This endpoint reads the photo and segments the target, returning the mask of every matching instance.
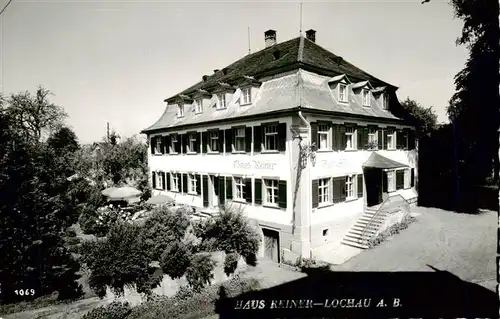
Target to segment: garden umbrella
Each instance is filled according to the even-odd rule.
[[[173,198],[167,195],[159,194],[161,195],[156,195],[151,197],[151,198],[146,201],[147,204],[154,204],[152,205],[160,204],[164,204],[169,202],[173,202],[174,200]]]
[[[129,186],[125,186],[123,187],[111,187],[104,190],[101,193],[105,196],[110,200],[124,200],[140,196],[142,192],[135,188]]]

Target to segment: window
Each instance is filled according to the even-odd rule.
[[[226,107],[226,97],[225,93],[221,93],[223,94],[218,94],[218,98],[217,109],[225,109]]]
[[[219,132],[217,131],[210,131],[209,134],[209,146],[210,152],[216,152],[220,150],[218,150],[218,146],[219,140],[218,142],[219,136]]]
[[[178,117],[183,117],[184,115],[184,105],[182,104],[181,103],[178,107]]]
[[[385,93],[381,93],[380,98],[380,99],[382,106],[383,109],[388,109],[388,99]]]
[[[347,102],[347,86],[344,84],[339,84],[339,101],[342,102]]]
[[[394,174],[395,171],[394,170],[390,170],[388,171],[387,172],[387,183],[388,187],[387,188],[388,192],[392,192],[395,191]]]
[[[203,99],[199,98],[201,99],[197,99],[195,103],[195,113],[202,113],[203,111]]]
[[[369,91],[367,89],[363,89],[362,91],[363,105],[364,106],[370,106],[370,102]]]
[[[178,191],[180,190],[179,183],[179,173],[172,173],[171,176],[171,190],[174,191]]]
[[[268,126],[264,126],[264,150],[268,151],[273,150],[278,150],[277,147],[278,138],[277,125],[270,125]]]
[[[162,179],[163,174],[161,172],[157,172],[156,175],[156,188],[158,189],[162,189],[164,188],[163,181],[163,177]]]
[[[175,153],[177,149],[179,141],[178,140],[178,136],[176,135],[172,135],[171,138],[171,153]]]
[[[189,149],[188,152],[196,152],[196,151],[197,133],[195,133],[193,132],[188,134],[188,145]]]
[[[264,180],[265,196],[265,204],[272,205],[277,205],[278,203],[278,180],[273,180],[266,179]]]
[[[235,177],[234,180],[235,190],[234,199],[244,201],[245,199],[244,194],[245,196],[244,191],[245,183],[243,178],[239,177]]]
[[[391,129],[388,129],[387,132],[387,148],[388,150],[397,148],[396,147],[396,134],[395,130]]]
[[[345,189],[346,193],[346,197],[348,200],[354,198],[354,176],[352,175],[348,175],[350,176],[346,176]]]
[[[318,127],[318,143],[319,141],[318,149],[322,150],[326,150],[329,149],[329,145],[330,125],[320,124]]]
[[[351,150],[355,149],[355,130],[353,126],[346,126],[345,132],[346,138],[346,150]]]
[[[188,193],[196,193],[197,186],[197,182],[196,177],[194,174],[188,174]]]
[[[369,149],[377,149],[378,147],[378,142],[377,129],[372,127],[369,127],[368,130],[368,143]]]
[[[242,104],[250,104],[251,102],[251,88],[244,88],[243,90],[242,88],[243,102]]]
[[[158,136],[156,139],[155,152],[155,154],[160,154],[162,150],[161,151],[162,147],[162,137]]]
[[[404,187],[404,170],[396,170],[396,190],[403,189]]]
[[[235,131],[235,143],[234,145],[235,151],[245,151],[245,128],[237,128]]]
[[[318,197],[319,195],[318,203],[321,204],[325,204],[331,202],[330,193],[330,181],[329,177],[324,179],[320,179],[318,182]]]
[[[406,189],[411,187],[411,180],[410,169],[405,169],[404,172],[404,188]]]

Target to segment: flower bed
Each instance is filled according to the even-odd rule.
[[[372,248],[378,245],[384,241],[389,237],[399,233],[400,231],[405,229],[408,228],[409,224],[410,224],[416,220],[417,219],[409,214],[408,214],[403,217],[403,218],[401,222],[394,224],[370,239],[369,239],[367,245],[368,243],[369,248]]]

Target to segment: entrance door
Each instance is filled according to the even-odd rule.
[[[366,188],[367,202],[368,207],[377,205],[382,202],[382,172],[380,169],[370,168],[365,168],[364,171]]]
[[[279,232],[272,230],[263,228],[264,242],[264,254],[265,258],[267,258],[271,260],[279,263],[280,261],[279,250]]]

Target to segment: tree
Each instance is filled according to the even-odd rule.
[[[426,108],[421,105],[417,102],[407,97],[402,103],[401,101],[401,106],[406,110],[411,118],[412,122],[416,128],[417,138],[424,137],[429,137],[432,132],[437,128],[437,116],[433,110],[432,107]]]
[[[64,121],[67,116],[63,108],[52,103],[48,99],[49,95],[53,95],[50,91],[45,89],[41,86],[39,86],[34,96],[28,91],[16,94],[12,94],[9,100],[5,110],[13,120],[13,124],[18,131],[26,138],[30,140],[40,141],[62,126]]]
[[[105,296],[106,292],[106,287],[110,287],[116,295],[123,295],[125,286],[136,286],[139,293],[151,294],[151,290],[161,282],[154,276],[154,272],[157,268],[150,265],[153,260],[147,252],[147,246],[143,238],[142,229],[138,226],[123,222],[118,222],[112,226],[106,238],[83,243],[81,250],[82,254],[82,260],[91,271],[89,279],[89,285],[97,294],[101,298]]]
[[[63,126],[50,136],[47,141],[48,145],[55,151],[58,156],[68,153],[72,154],[77,151],[80,147],[76,135],[73,130],[67,127]]]
[[[498,145],[499,109],[500,101],[499,90],[500,78],[499,69],[500,45],[498,40],[500,35],[499,20],[499,1],[479,0],[452,0],[451,4],[454,10],[455,16],[464,21],[461,36],[456,40],[456,44],[466,46],[470,53],[465,66],[455,77],[456,92],[450,100],[450,104],[447,111],[455,137],[453,142],[457,145],[455,161],[461,163],[458,168],[458,174],[461,181],[462,194],[459,196],[472,197],[470,188],[482,183],[491,173],[494,168],[494,180],[498,183]]]
[[[2,128],[0,132],[0,254],[0,283],[2,283],[2,293],[0,299],[6,302],[11,302],[26,298],[14,294],[14,290],[23,287],[35,289],[37,297],[58,291],[61,299],[76,297],[81,293],[81,287],[77,284],[79,265],[65,247],[63,237],[66,230],[75,220],[75,206],[66,194],[69,183],[63,173],[63,168],[54,160],[55,154],[46,144],[40,142],[34,137],[44,127],[36,122],[33,125],[26,121],[22,123],[26,130],[20,130],[19,113],[14,112],[12,107],[0,106],[0,122]],[[27,131],[32,128],[34,136],[27,136]]]

